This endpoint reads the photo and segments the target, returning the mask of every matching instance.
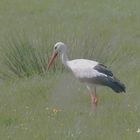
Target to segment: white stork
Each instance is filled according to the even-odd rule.
[[[67,47],[64,43],[60,42],[57,42],[54,46],[53,53],[49,61],[48,66],[48,70],[58,54],[60,54],[61,60],[65,67],[72,71],[76,78],[80,80],[82,82],[86,83],[86,85],[89,91],[90,91],[91,99],[92,104],[96,106],[97,104],[96,88],[97,85],[101,85],[109,87],[114,91],[117,93],[125,92],[125,85],[118,80],[118,79],[114,77],[113,73],[104,65],[96,61],[93,61],[85,59],[81,59],[69,60],[67,56]]]

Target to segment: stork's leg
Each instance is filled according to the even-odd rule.
[[[96,87],[94,87],[94,89],[90,95],[91,95],[91,103],[95,106],[97,106],[98,101],[96,93]]]

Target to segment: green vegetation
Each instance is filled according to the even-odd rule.
[[[140,15],[139,0],[130,1],[130,0],[119,1],[112,0],[100,1],[90,0],[85,1],[83,0],[72,1],[60,0],[61,1],[51,0],[1,0],[0,5],[0,94],[0,139],[5,140],[86,140],[106,140],[110,139],[117,140],[136,140],[140,138],[140,133],[136,132],[140,127],[140,96],[139,92],[140,88],[140,46],[140,29],[139,31]],[[72,75],[65,71],[58,60],[48,73],[47,68],[48,59],[51,54],[52,48],[57,41],[63,41],[68,45],[70,58],[88,58],[97,60],[109,66],[118,78],[126,84],[126,94],[114,94],[112,90],[105,88],[98,88],[99,103],[98,107],[95,111],[91,107],[88,92],[84,85],[75,80]]]

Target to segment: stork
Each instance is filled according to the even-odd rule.
[[[110,88],[115,92],[118,93],[125,92],[125,85],[113,75],[112,71],[107,68],[108,67],[96,61],[94,61],[86,59],[81,59],[69,60],[67,56],[67,45],[62,42],[57,42],[54,46],[52,55],[48,63],[48,70],[58,55],[59,53],[62,62],[66,68],[68,68],[74,75],[74,76],[82,82],[86,84],[88,90],[89,90],[91,98],[91,103],[95,106],[97,106],[98,98],[97,100],[96,90],[96,86],[99,85],[106,86]]]

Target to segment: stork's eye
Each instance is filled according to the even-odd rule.
[[[56,51],[57,47],[57,46],[55,46],[54,48]]]

